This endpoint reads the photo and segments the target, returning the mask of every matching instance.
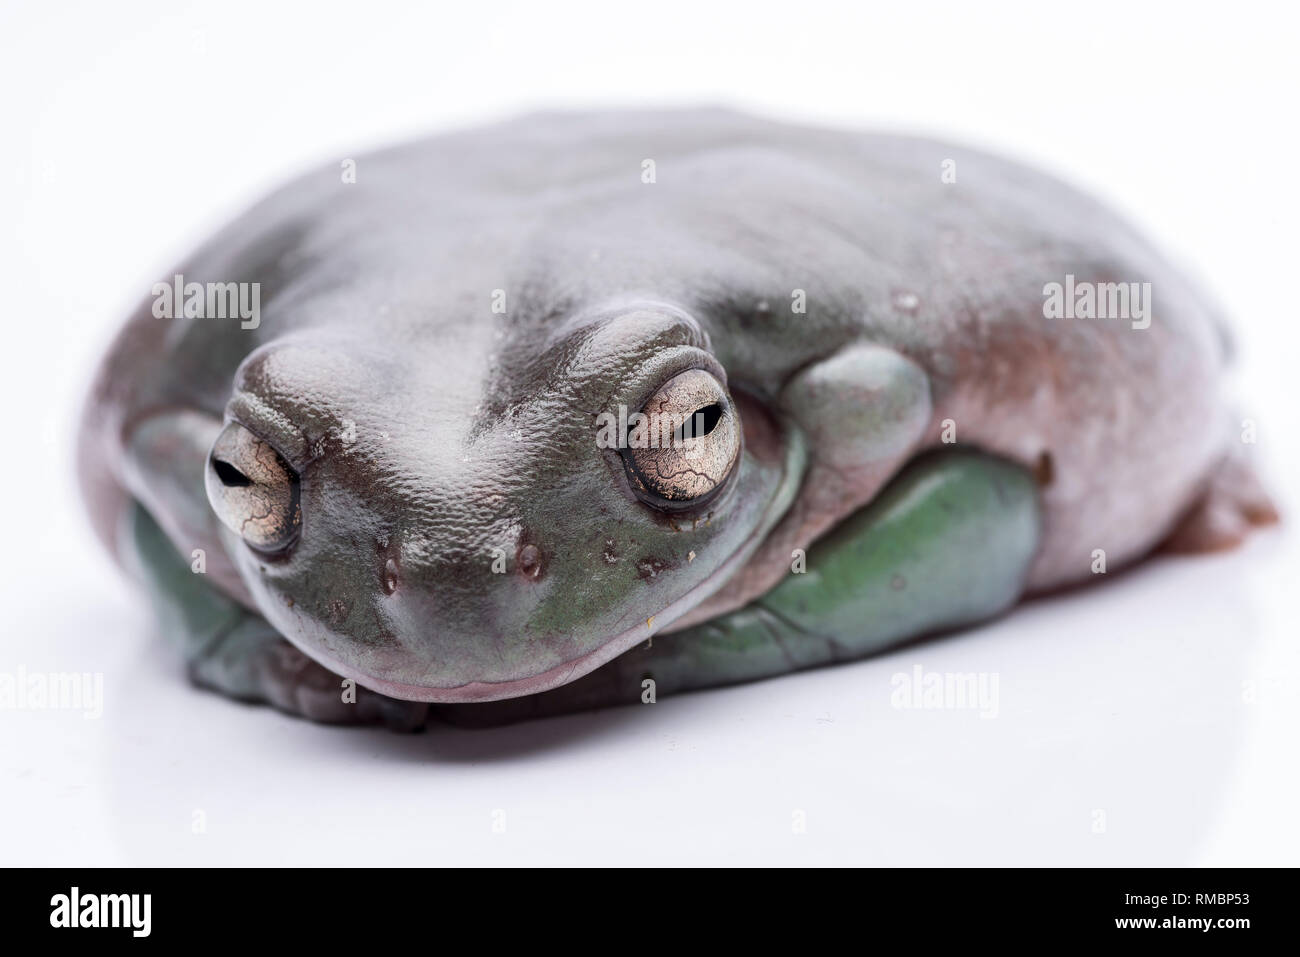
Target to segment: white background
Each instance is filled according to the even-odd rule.
[[[0,14],[0,269],[3,275],[4,545],[0,552],[0,670],[103,672],[106,703],[99,721],[60,711],[0,711],[0,863],[461,863],[1300,864],[1296,578],[1300,492],[1296,445],[1298,180],[1296,16],[1286,4],[1216,6],[920,4],[500,3],[315,3],[283,9],[267,3],[3,3]],[[176,259],[239,208],[300,169],[433,129],[486,122],[536,106],[730,104],[778,117],[917,130],[982,145],[1044,165],[1110,200],[1182,259],[1236,315],[1242,349],[1236,389],[1242,414],[1259,423],[1258,458],[1292,523],[1222,557],[1158,561],[1062,597],[1033,602],[998,622],[875,660],[722,691],[485,732],[438,728],[417,737],[322,727],[191,690],[145,607],[92,541],[71,477],[72,421],[93,362],[121,317]],[[914,668],[999,674],[999,714],[892,709],[890,677]]]

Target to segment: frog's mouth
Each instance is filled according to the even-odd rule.
[[[405,700],[444,703],[484,702],[526,696],[551,690],[582,677],[646,640],[649,635],[663,632],[725,586],[746,565],[789,509],[799,489],[806,462],[806,447],[798,431],[789,431],[778,448],[768,447],[780,463],[781,476],[752,534],[707,577],[655,614],[653,632],[643,620],[624,631],[610,636],[589,652],[533,675],[500,681],[476,681],[448,687],[435,687],[390,681],[367,674],[342,662],[332,660],[318,649],[303,647],[303,651],[334,672],[381,694]]]
[[[379,693],[400,699],[444,703],[485,702],[540,693],[559,687],[585,675],[646,640],[650,633],[644,621],[609,638],[592,651],[532,676],[496,682],[471,682],[454,687],[434,688],[378,680],[360,673],[347,674],[341,664],[322,661],[325,666]],[[722,587],[750,558],[788,506],[788,501],[774,500],[763,524],[745,544],[709,576],[654,616],[657,632],[676,621]]]

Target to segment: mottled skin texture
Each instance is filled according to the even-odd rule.
[[[261,282],[261,324],[247,331],[231,319],[155,319],[147,299],[113,345],[94,386],[82,432],[82,477],[100,535],[176,607],[213,606],[208,636],[186,648],[199,681],[326,720],[357,720],[362,708],[337,709],[337,674],[388,696],[425,702],[465,702],[533,695],[570,682],[659,633],[678,650],[711,626],[744,635],[757,601],[790,578],[791,557],[854,516],[860,532],[904,526],[896,509],[856,519],[893,478],[898,504],[910,481],[938,508],[938,486],[909,462],[940,443],[948,419],[959,444],[1035,480],[1023,484],[981,461],[949,472],[974,522],[995,486],[1013,527],[997,584],[972,585],[997,598],[903,624],[845,652],[783,658],[781,666],[701,666],[696,686],[850,657],[922,632],[988,616],[1025,594],[1089,579],[1095,548],[1114,571],[1172,535],[1186,549],[1225,545],[1274,513],[1244,468],[1223,464],[1233,436],[1217,389],[1227,350],[1215,309],[1146,242],[1102,206],[1046,176],[1002,160],[930,140],[792,127],[720,111],[541,116],[423,141],[360,158],[353,184],[333,164],[275,192],[178,267],[187,280]],[[728,387],[743,428],[744,451],[721,491],[703,508],[665,515],[632,496],[617,455],[593,442],[597,414],[623,403],[635,411],[672,375],[705,369]],[[216,521],[202,489],[209,450],[226,420],[240,423],[275,448],[301,477],[301,537],[287,553],[266,558]],[[1080,282],[1151,282],[1152,324],[1043,318],[1043,286],[1071,274]],[[566,707],[636,699],[638,682],[618,686],[618,663],[573,687],[613,681],[605,696],[549,693]],[[265,674],[237,682],[212,662],[233,627],[257,634],[222,659]],[[208,573],[187,583],[167,571],[166,542],[183,558],[204,548]],[[937,550],[962,548],[967,562],[997,561],[935,522],[922,523]],[[929,561],[938,587],[962,579],[957,567]],[[394,704],[399,726],[418,724],[425,707]],[[853,553],[850,542],[823,550],[828,566]],[[944,160],[956,160],[957,183],[940,181]],[[492,312],[494,290],[505,291],[505,313]],[[655,161],[655,183],[643,182],[644,159]],[[829,621],[847,597],[820,610]],[[315,703],[293,698],[310,685]]]

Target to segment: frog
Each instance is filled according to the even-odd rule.
[[[1051,175],[990,153],[925,137],[792,124],[720,109],[540,113],[429,137],[324,165],[276,190],[214,234],[139,301],[95,371],[79,428],[77,472],[97,537],[143,587],[195,685],[317,721],[417,730],[437,720],[474,726],[645,701],[857,659],[1000,616],[1025,599],[1095,580],[1158,553],[1229,549],[1279,516],[1243,450],[1221,391],[1234,351],[1223,312],[1191,278],[1110,207]],[[1099,290],[1094,306],[1131,289],[1133,317],[1050,306],[1061,286]]]

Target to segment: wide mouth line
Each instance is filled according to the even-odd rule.
[[[380,679],[335,661],[313,649],[301,649],[325,667],[374,691],[399,699],[435,703],[487,702],[539,693],[561,686],[596,669],[654,634],[658,634],[721,587],[752,554],[771,530],[766,520],[763,526],[703,581],[694,586],[653,617],[664,626],[652,631],[642,622],[607,639],[591,650],[570,661],[560,663],[534,675],[497,681],[475,681],[453,686],[441,687],[408,684]]]
[[[664,633],[671,625],[724,586],[753,555],[777,526],[792,504],[803,479],[806,450],[802,434],[797,429],[784,431],[783,451],[780,476],[772,488],[770,499],[752,533],[708,576],[652,616],[659,627],[652,629],[645,623],[639,623],[608,638],[596,647],[574,659],[554,665],[536,674],[499,681],[471,681],[459,685],[439,687],[407,684],[376,677],[331,658],[320,649],[310,647],[285,635],[301,651],[326,668],[371,690],[397,699],[433,703],[485,702],[540,693],[561,686],[594,670],[653,635]]]
[[[561,686],[596,669],[654,634],[658,634],[721,588],[756,551],[788,510],[803,471],[795,466],[803,452],[800,442],[791,442],[787,448],[781,478],[760,522],[753,532],[713,573],[680,596],[653,617],[662,625],[653,631],[641,623],[613,636],[577,658],[560,663],[534,675],[500,681],[477,681],[446,687],[411,685],[379,679],[333,661],[313,649],[303,648],[304,652],[326,667],[376,692],[400,699],[436,703],[458,703],[485,702],[539,693]]]

